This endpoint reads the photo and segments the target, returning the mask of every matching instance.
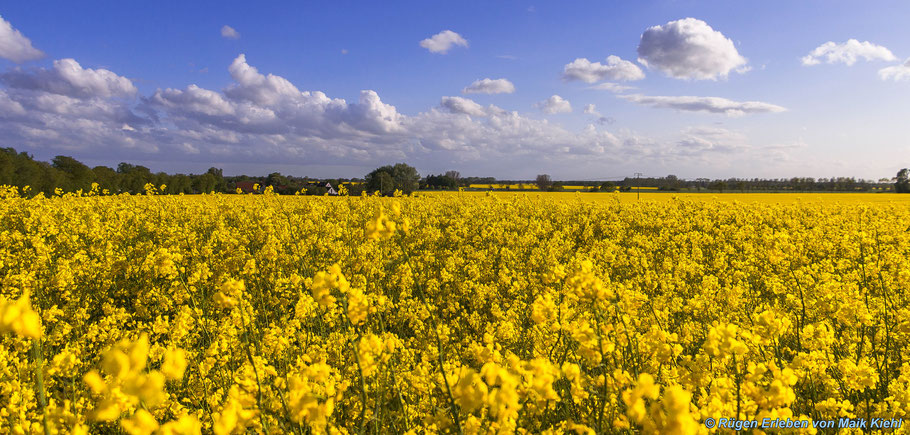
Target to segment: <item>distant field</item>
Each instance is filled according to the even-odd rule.
[[[893,193],[733,193],[678,193],[670,192],[642,191],[640,195],[640,201],[664,202],[676,199],[702,201],[724,201],[753,202],[775,204],[810,203],[882,203],[893,202],[910,203],[910,195],[904,195]],[[614,200],[616,198],[625,203],[638,201],[639,194],[635,191],[610,193],[602,192],[595,193],[589,192],[512,192],[498,191],[493,194],[502,198],[519,197],[526,197],[530,199],[573,199],[598,202]],[[454,192],[427,192],[421,191],[417,195],[455,195],[460,193]],[[488,192],[466,191],[459,194],[468,196],[485,195]]]
[[[521,183],[517,184],[470,184],[469,189],[490,189],[492,185],[493,190],[539,190],[537,185],[532,183]],[[566,190],[587,190],[595,186],[571,185],[565,185],[562,187]],[[640,190],[657,190],[657,187],[641,187]]]

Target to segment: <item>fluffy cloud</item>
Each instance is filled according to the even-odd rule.
[[[623,81],[631,81],[643,79],[645,77],[643,72],[638,66],[631,62],[624,60],[617,56],[611,55],[606,60],[606,64],[602,64],[598,62],[591,62],[585,58],[579,58],[564,66],[563,79],[567,81],[578,80],[588,83],[594,83],[605,79]]]
[[[830,41],[821,45],[816,48],[806,56],[801,59],[803,65],[815,65],[821,63],[823,59],[827,64],[839,63],[843,63],[849,66],[852,65],[860,58],[870,61],[876,60],[893,61],[898,59],[885,47],[874,44],[868,41],[860,42],[855,39],[849,39],[847,42],[839,44]]]
[[[2,90],[0,90],[0,117],[6,117],[25,114],[26,112],[25,108],[18,102],[10,98],[8,94]]]
[[[910,80],[910,58],[905,63],[883,68],[878,71],[880,79],[884,80],[888,80],[890,79],[896,81]]]
[[[227,69],[235,82],[225,90],[225,94],[234,99],[245,100],[262,105],[270,105],[278,103],[282,99],[291,99],[299,97],[302,93],[291,83],[282,77],[270,74],[264,75],[258,72],[257,68],[249,65],[244,54],[240,54]]]
[[[548,114],[563,113],[567,113],[572,111],[571,105],[569,102],[558,95],[554,95],[546,100],[536,103],[535,107]]]
[[[442,97],[440,105],[453,113],[458,113],[473,116],[486,116],[487,113],[484,107],[472,100],[460,97]]]
[[[638,48],[639,62],[651,68],[655,68],[674,78],[703,80],[708,79],[715,80],[720,77],[726,78],[733,69],[744,73],[747,60],[739,54],[732,41],[703,21],[693,18],[686,18],[649,28],[642,35]]]
[[[44,53],[32,46],[31,41],[17,30],[13,28],[11,24],[0,16],[0,58],[4,58],[12,61],[18,63],[39,59],[43,57]]]
[[[235,105],[230,102],[219,93],[214,91],[201,88],[195,85],[189,85],[186,90],[167,89],[159,90],[152,96],[151,101],[160,106],[165,107],[173,111],[182,115],[193,114],[197,114],[209,116],[228,116],[236,113]]]
[[[230,26],[224,25],[221,29],[221,36],[228,39],[240,39],[240,33]]]
[[[133,95],[138,91],[130,80],[105,69],[86,69],[73,59],[54,60],[52,69],[40,69],[29,71],[18,69],[0,75],[0,80],[11,88],[37,90],[78,98],[105,97],[128,97]]]
[[[472,94],[479,93],[488,94],[511,93],[515,93],[515,88],[514,84],[505,78],[495,79],[484,78],[484,79],[475,81],[469,86],[464,88],[462,92],[465,94]]]
[[[544,120],[534,120],[514,112],[500,111],[483,118],[472,118],[432,109],[407,120],[406,127],[411,136],[418,139],[421,148],[414,150],[418,155],[422,153],[446,153],[457,161],[485,160],[494,157],[507,156],[511,159],[524,157],[569,159],[595,155],[605,159],[619,159],[622,154],[622,140],[613,134],[590,126],[576,133]]]
[[[450,30],[445,30],[437,34],[420,42],[420,46],[434,53],[446,54],[453,46],[457,46],[468,47],[468,42],[459,34]]]
[[[784,112],[786,108],[776,105],[762,102],[752,101],[740,102],[718,97],[672,96],[649,96],[637,94],[619,96],[619,97],[638,104],[659,108],[667,108],[688,111],[696,111],[723,114],[734,117],[747,114]]]
[[[147,130],[151,123],[150,119],[136,114],[124,99],[112,96],[76,97],[55,93],[42,89],[13,88],[0,91],[0,136],[25,147],[71,151],[80,150],[82,156],[111,156],[116,152],[134,155],[138,152],[154,152],[159,151],[155,138],[144,135],[138,130]]]
[[[324,139],[339,137],[350,138],[365,135],[391,133],[401,129],[401,116],[394,107],[383,103],[373,90],[362,91],[358,102],[350,104],[341,99],[331,99],[321,92],[302,92],[287,80],[282,77],[270,74],[264,75],[246,62],[245,56],[241,53],[230,66],[229,71],[235,82],[226,88],[223,94],[191,85],[185,90],[166,89],[157,91],[148,101],[152,107],[165,110],[172,117],[186,125],[203,125],[245,133],[276,134],[287,134],[318,137]]]
[[[370,167],[393,160],[404,160],[420,168],[444,170],[438,165],[467,162],[480,171],[490,170],[501,176],[522,176],[530,168],[575,173],[582,167],[597,172],[613,164],[617,168],[631,159],[650,163],[694,161],[714,155],[730,143],[719,133],[685,131],[676,138],[657,140],[622,130],[613,133],[595,125],[605,123],[593,105],[586,106],[585,113],[600,118],[577,131],[545,119],[536,119],[491,105],[484,107],[465,97],[443,97],[438,106],[410,116],[399,114],[395,107],[382,101],[376,92],[365,89],[353,103],[315,91],[302,91],[283,77],[259,72],[241,55],[228,67],[234,82],[220,91],[190,85],[181,89],[161,89],[139,100],[124,98],[122,93],[96,87],[94,96],[55,86],[0,87],[0,136],[20,146],[50,153],[62,150],[81,159],[109,161],[137,161],[145,158],[210,166],[213,161],[242,168],[272,168],[276,165],[339,165]],[[16,72],[21,83],[42,83],[49,71],[35,69]],[[540,105],[542,110],[572,110],[568,102],[556,95]],[[506,157],[515,164],[504,168],[499,162]]]

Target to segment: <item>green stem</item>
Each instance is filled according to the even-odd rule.
[[[262,389],[257,367],[250,350],[250,334],[249,329],[244,319],[243,301],[242,300],[238,303],[241,313],[241,320],[244,328],[245,348],[248,359],[252,367],[257,385],[257,405],[260,411],[260,420],[265,433],[270,433],[268,423],[265,417],[265,411],[262,404]]]
[[[42,352],[40,340],[34,339],[36,340],[32,340],[32,351],[36,364],[36,368],[35,372],[36,376],[36,387],[38,391],[39,405],[39,410],[41,411],[43,420],[43,426],[45,435],[50,435],[50,431],[47,419],[45,389],[43,375],[43,352]]]

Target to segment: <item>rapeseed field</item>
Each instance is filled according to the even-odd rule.
[[[787,203],[664,196],[631,202],[631,194],[440,194],[411,197],[281,197],[274,195],[159,196],[148,186],[149,195],[98,196],[96,192],[27,199],[13,188],[3,188],[0,203],[0,433],[119,433],[142,434],[249,433],[706,433],[705,417],[824,419],[853,417],[904,418],[910,411],[910,209],[907,202],[807,200]]]

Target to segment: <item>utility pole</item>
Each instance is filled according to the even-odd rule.
[[[636,178],[637,198],[638,201],[640,201],[640,182],[637,180],[639,180],[642,173],[638,172],[635,173]]]

